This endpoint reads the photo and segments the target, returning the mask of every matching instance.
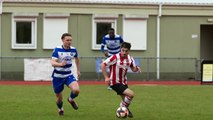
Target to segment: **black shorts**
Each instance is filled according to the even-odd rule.
[[[118,95],[123,95],[123,92],[129,87],[126,85],[120,84],[116,84],[112,86],[109,86],[116,92],[117,92]]]

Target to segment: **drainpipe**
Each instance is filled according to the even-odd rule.
[[[1,72],[2,67],[1,69],[2,64],[1,66],[1,61],[2,53],[1,55],[2,51],[1,49],[2,47],[1,48],[2,44],[1,34],[2,30],[1,32],[2,28],[1,30],[2,27],[0,27],[0,81],[1,79],[1,74],[2,70]],[[0,0],[0,26],[3,26],[1,24],[1,20],[2,8],[3,0]]]
[[[159,10],[157,18],[157,62],[156,60],[157,64],[157,79],[160,79],[160,19],[162,12],[162,4],[159,4]]]

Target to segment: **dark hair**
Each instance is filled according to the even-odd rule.
[[[126,48],[130,50],[131,46],[131,43],[125,42],[124,42],[121,44],[121,48]]]
[[[114,31],[114,28],[110,28],[109,31]]]
[[[64,33],[63,35],[62,33],[61,39],[63,39],[67,36],[71,36],[71,37],[73,36],[69,33]]]

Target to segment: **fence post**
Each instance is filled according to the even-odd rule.
[[[2,77],[1,76],[1,71],[2,73],[1,68],[2,64],[1,63],[2,59],[1,58],[2,54],[1,56],[2,50],[2,48],[0,48],[0,81]],[[0,1],[0,26],[2,26],[1,24],[1,20],[2,8],[3,1],[1,0]],[[2,38],[1,36],[2,28],[0,27],[0,46],[3,46],[1,45],[2,43],[1,37]]]
[[[198,69],[198,62],[197,58],[193,59],[195,60],[195,70],[194,79],[197,80],[198,78],[197,79]]]
[[[147,80],[149,80],[149,58],[147,58]]]
[[[2,58],[0,54],[0,80],[2,80],[2,76],[1,78],[2,72]],[[0,51],[1,51],[1,50],[0,49]]]

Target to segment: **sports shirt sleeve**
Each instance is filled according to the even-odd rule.
[[[74,56],[75,58],[78,57],[78,53],[76,47],[75,50],[76,54]]]
[[[52,58],[57,59],[58,59],[58,53],[57,48],[54,48],[53,52],[52,53]]]
[[[102,39],[101,48],[101,52],[104,52],[104,48],[106,43],[105,39],[105,35]]]
[[[110,66],[116,63],[117,62],[117,58],[116,55],[114,55],[108,58],[103,62],[105,65],[106,66]]]
[[[120,43],[123,43],[124,41],[122,37],[120,35]]]
[[[131,55],[130,59],[131,57],[131,62],[130,67],[136,67],[137,66],[133,57]]]

